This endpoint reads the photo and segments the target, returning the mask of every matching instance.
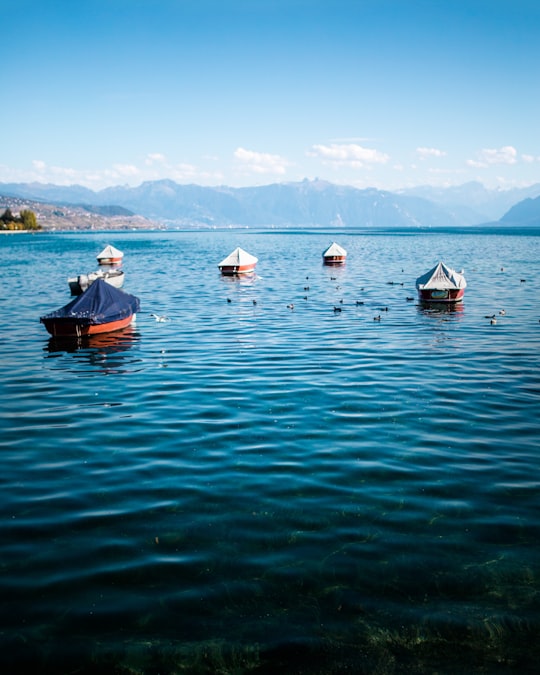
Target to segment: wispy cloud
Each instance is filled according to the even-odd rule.
[[[239,147],[234,153],[235,158],[243,168],[251,172],[261,174],[265,173],[282,175],[286,173],[287,168],[289,164],[288,160],[278,155],[258,152]]]
[[[34,176],[33,179],[38,181],[46,179],[47,181],[56,182],[65,185],[73,183],[77,176],[77,171],[71,168],[67,167],[52,166],[41,160],[33,160],[32,163]]]
[[[52,182],[61,185],[66,185],[79,184],[87,186],[98,186],[111,184],[111,182],[136,178],[141,175],[141,171],[134,164],[115,164],[111,167],[98,170],[78,170],[68,167],[61,167],[47,164],[44,160],[32,160],[32,171],[25,175],[24,181]]]
[[[98,189],[120,183],[135,185],[145,181],[158,180],[166,178],[181,182],[194,182],[207,183],[223,182],[223,174],[219,171],[208,171],[188,163],[170,163],[164,153],[148,153],[139,166],[132,163],[116,163],[111,166],[97,169],[77,169],[49,165],[45,161],[38,159],[32,161],[32,169],[28,171],[22,171],[16,172],[0,165],[0,180],[19,180],[23,182],[49,182],[61,185],[69,185],[78,184],[94,189]]]
[[[442,157],[446,156],[446,152],[436,148],[423,147],[419,147],[416,149],[416,153],[420,160],[424,160],[431,157]]]
[[[125,177],[132,177],[140,175],[140,171],[138,167],[132,164],[113,164],[113,170],[118,176]]]
[[[166,163],[166,157],[164,154],[156,152],[157,153],[150,153],[146,156],[145,161],[146,166],[150,166],[156,163],[160,163],[162,164]]]
[[[310,157],[321,159],[324,163],[328,163],[337,166],[348,166],[354,168],[362,168],[376,164],[386,164],[390,159],[388,155],[375,149],[367,148],[354,143],[344,144],[333,143],[329,145],[316,144],[306,154]]]
[[[476,158],[467,160],[467,165],[473,167],[480,168],[484,168],[495,165],[511,165],[516,163],[518,154],[516,149],[512,146],[504,146],[499,149],[483,149],[477,153]]]

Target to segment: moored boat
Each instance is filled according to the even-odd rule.
[[[98,279],[102,279],[109,284],[117,288],[122,288],[124,281],[124,270],[111,268],[107,270],[102,269],[86,274],[82,274],[75,277],[68,278],[68,282],[70,289],[72,295],[79,295],[85,291],[92,283]]]
[[[421,276],[417,278],[416,283],[419,299],[422,302],[453,303],[462,301],[467,284],[463,272],[457,272],[440,261],[436,266]]]
[[[123,257],[123,252],[111,245],[107,245],[98,255],[97,258],[98,264],[103,265],[117,265],[122,263]]]
[[[253,272],[258,261],[258,258],[248,253],[240,247],[238,247],[233,251],[223,260],[219,263],[218,267],[223,275],[236,275],[245,274]]]
[[[346,262],[347,252],[345,249],[335,242],[334,242],[322,253],[324,264],[329,265],[341,265]]]
[[[74,336],[78,337],[116,331],[126,327],[131,324],[140,308],[140,303],[138,298],[112,286],[100,278],[90,285],[88,289],[79,296],[63,307],[44,316],[40,317],[40,321],[51,335],[55,337]]]

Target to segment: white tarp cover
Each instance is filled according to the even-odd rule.
[[[335,242],[334,242],[323,252],[323,257],[340,256],[346,256],[347,254],[345,249]]]
[[[111,245],[107,245],[98,255],[97,258],[98,260],[102,259],[115,258],[123,257],[123,252]]]
[[[218,267],[229,266],[239,267],[251,264],[254,264],[258,262],[258,258],[248,253],[244,250],[239,247],[232,252],[223,260],[219,263]]]
[[[462,289],[466,287],[466,281],[463,275],[448,267],[443,262],[439,262],[435,267],[423,275],[417,278],[416,283],[417,289]]]

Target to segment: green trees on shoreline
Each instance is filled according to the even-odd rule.
[[[18,216],[14,216],[10,208],[6,208],[4,212],[0,217],[0,230],[40,230],[41,226],[38,224],[36,216],[34,212],[28,209],[21,210]]]

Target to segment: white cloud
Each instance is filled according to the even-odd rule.
[[[466,160],[466,165],[473,168],[485,168],[488,166],[485,162],[481,162],[477,160],[469,159],[470,160]]]
[[[206,184],[223,184],[224,176],[219,170],[213,171],[206,170],[191,164],[183,163],[168,163],[166,156],[160,153],[152,153],[143,158],[140,165],[129,163],[116,163],[111,166],[98,168],[83,168],[77,169],[66,167],[52,166],[41,160],[33,160],[30,170],[14,169],[0,164],[0,182],[38,182],[53,183],[59,185],[70,185],[77,184],[95,189],[99,189],[113,185],[122,184],[137,185],[144,181],[170,179],[180,183],[187,182]]]
[[[41,160],[33,160],[32,164],[34,171],[30,175],[29,180],[35,180],[40,181],[44,180],[62,185],[67,185],[72,184],[77,176],[76,170],[67,167],[51,166]]]
[[[140,174],[140,170],[135,165],[129,164],[116,164],[112,166],[114,170],[119,176],[128,177],[138,176]]]
[[[442,157],[446,156],[446,152],[436,148],[418,147],[416,150],[418,157],[423,160],[429,157]]]
[[[149,166],[153,165],[155,163],[164,163],[166,162],[166,158],[164,154],[160,153],[149,153],[146,158],[145,160],[145,164]]]
[[[248,170],[255,173],[269,173],[282,175],[286,173],[286,169],[289,164],[287,160],[277,155],[268,154],[249,150],[240,147],[233,153],[236,160]]]
[[[113,167],[91,172],[93,182],[103,182],[107,184],[113,184],[119,181],[124,181],[131,179],[139,178],[141,173],[139,169],[135,165],[129,164],[114,164]],[[84,171],[79,173],[79,177],[76,182],[85,182],[89,180],[89,172]],[[80,180],[82,176],[83,181]],[[97,176],[101,176],[101,179]]]
[[[499,149],[483,149],[477,153],[476,159],[467,160],[467,165],[478,168],[485,168],[489,166],[502,164],[511,165],[517,163],[517,150],[511,146],[504,146]]]
[[[172,180],[181,182],[189,180],[191,181],[195,181],[200,178],[201,172],[193,165],[185,163],[179,163],[181,164],[172,165],[168,170],[167,174]]]
[[[361,168],[375,164],[385,164],[389,161],[389,156],[377,150],[363,147],[357,144],[340,144],[334,143],[329,145],[316,144],[307,152],[307,156],[321,159],[325,163],[329,163],[335,166],[347,166],[355,168]]]

